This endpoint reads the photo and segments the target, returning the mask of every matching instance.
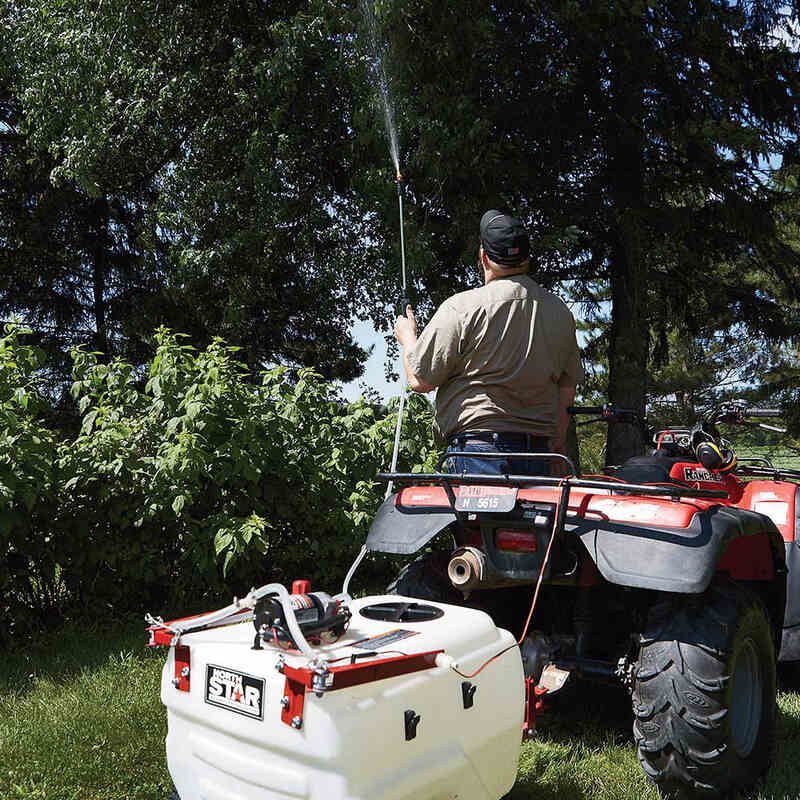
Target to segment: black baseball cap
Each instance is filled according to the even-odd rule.
[[[528,259],[530,251],[529,236],[521,221],[517,218],[493,209],[486,212],[480,220],[480,238],[486,255],[494,262],[503,266],[514,267],[519,265]]]

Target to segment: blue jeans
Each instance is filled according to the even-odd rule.
[[[447,472],[492,475],[512,474],[521,475],[550,475],[551,462],[543,459],[515,458],[501,458],[483,459],[462,456],[448,459],[444,465]],[[462,437],[458,437],[447,447],[447,452],[501,453],[518,452],[523,450],[517,442],[512,444],[503,440],[503,434],[498,434],[497,439],[493,442],[470,439],[468,433]],[[543,446],[539,452],[546,452],[549,448]]]

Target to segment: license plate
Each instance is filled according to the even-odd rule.
[[[212,705],[255,719],[263,720],[264,710],[263,706],[265,683],[264,679],[225,667],[208,664],[206,673],[205,702]]]
[[[517,487],[493,486],[482,485],[478,486],[460,486],[454,488],[457,494],[455,506],[456,511],[471,512],[489,512],[502,513],[511,511],[515,506],[518,491]]]

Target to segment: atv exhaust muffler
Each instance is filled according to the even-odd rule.
[[[473,547],[462,547],[454,552],[448,565],[448,575],[454,587],[462,591],[470,591],[482,583],[485,570],[485,554]]]

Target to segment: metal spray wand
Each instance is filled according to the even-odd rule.
[[[403,195],[403,177],[398,168],[395,180],[398,194],[401,255],[402,283],[402,305],[401,314],[405,312],[410,303],[407,288],[405,255],[404,238]],[[396,471],[402,423],[406,394],[406,389],[401,377],[401,389],[391,467],[391,473]],[[388,498],[392,491],[394,482],[390,481],[384,498]],[[400,376],[404,370],[401,362]]]
[[[402,307],[401,314],[405,312],[410,303],[407,287],[404,236],[403,198],[403,177],[398,167],[395,179],[398,194],[401,255],[402,283]],[[391,473],[396,471],[406,394],[405,384],[401,382],[402,388],[400,394],[397,420],[391,466]],[[367,553],[366,543],[362,548],[348,572],[344,580],[341,594],[337,598],[349,599],[348,589],[351,578]],[[389,497],[393,488],[393,482],[389,481],[385,495],[385,499]],[[405,366],[401,363],[401,376]]]

